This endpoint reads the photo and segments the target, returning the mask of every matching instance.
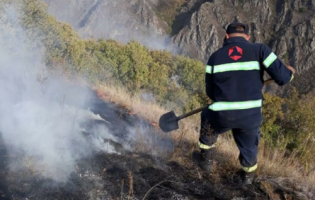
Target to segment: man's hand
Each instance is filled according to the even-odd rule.
[[[296,72],[296,71],[292,66],[288,65],[286,66],[294,75]]]

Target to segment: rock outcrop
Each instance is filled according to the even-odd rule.
[[[205,61],[211,53],[217,49],[222,43],[224,36],[224,31],[227,25],[233,21],[241,21],[250,25],[252,38],[252,42],[261,42],[267,44],[286,62],[296,66],[299,73],[312,67],[315,61],[313,53],[315,47],[313,37],[315,29],[314,28],[315,23],[314,16],[314,3],[311,1],[300,1],[296,0],[290,1],[276,1],[270,0],[254,1],[242,1],[238,0],[220,1],[215,0],[202,3],[198,9],[192,7],[184,9],[196,9],[189,17],[190,21],[177,34],[173,36],[173,42],[185,53],[191,56]],[[193,2],[200,4],[199,0],[190,0]]]

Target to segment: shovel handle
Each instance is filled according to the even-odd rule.
[[[178,117],[177,116],[177,120],[180,120],[195,114],[202,111],[203,110],[209,107],[209,105],[206,105],[202,107],[195,110],[189,112]]]

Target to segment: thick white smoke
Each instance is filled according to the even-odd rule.
[[[89,155],[94,151],[100,151],[115,152],[113,147],[109,144],[104,144],[104,139],[117,140],[110,133],[104,125],[95,127],[88,132],[95,136],[91,139],[87,140],[87,136],[81,133],[85,132],[82,125],[93,118],[98,117],[89,111],[81,109],[88,106],[91,93],[87,90],[77,87],[74,89],[70,84],[63,81],[61,77],[57,77],[48,71],[44,63],[44,58],[45,50],[38,41],[32,40],[26,37],[25,31],[20,25],[18,10],[11,6],[7,6],[4,13],[0,13],[0,132],[9,151],[13,156],[18,154],[28,160],[32,160],[34,170],[44,176],[52,178],[58,181],[66,181],[75,168],[76,164],[76,160]],[[18,168],[18,166],[12,166],[12,168]]]

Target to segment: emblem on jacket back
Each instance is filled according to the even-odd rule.
[[[229,51],[229,57],[234,60],[236,61],[236,60],[240,59],[243,55],[243,49],[237,46],[234,46],[230,48]]]

